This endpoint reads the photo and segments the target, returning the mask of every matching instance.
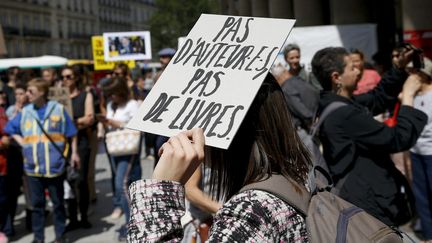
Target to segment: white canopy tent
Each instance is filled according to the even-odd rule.
[[[301,63],[305,66],[306,70],[311,71],[310,63],[314,54],[319,50],[326,47],[344,47],[349,50],[352,48],[360,49],[365,55],[365,59],[370,62],[373,56],[378,50],[376,27],[376,24],[358,24],[354,25],[335,25],[321,26],[299,27],[293,28],[284,45],[295,43],[301,48]],[[274,64],[280,63],[284,66],[286,63],[282,53],[279,54]]]
[[[23,69],[33,68],[37,68],[54,67],[63,66],[67,64],[68,59],[58,56],[52,56],[46,55],[44,56],[37,57],[21,58],[14,58],[0,59],[0,70],[2,70],[6,69],[10,67],[17,66]]]

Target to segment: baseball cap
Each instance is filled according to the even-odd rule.
[[[174,56],[175,52],[176,54],[176,50],[172,48],[165,48],[161,50],[158,53],[159,56],[172,56],[170,57]]]

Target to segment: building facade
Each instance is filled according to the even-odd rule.
[[[396,42],[407,40],[411,38],[419,38],[418,42],[428,55],[432,56],[432,22],[430,19],[430,9],[432,9],[432,1],[422,0],[382,0],[378,1],[370,0],[220,0],[220,7],[222,14],[245,16],[267,17],[278,18],[296,18],[296,26],[336,25],[353,24],[373,23],[377,24],[378,48],[384,53],[389,53]]]
[[[136,30],[148,30],[147,22],[151,15],[156,9],[154,0],[1,0],[0,5],[0,24],[3,28],[3,32],[7,51],[6,57],[28,57],[44,55],[57,55],[73,59],[82,58],[91,59],[91,36],[100,35],[104,32],[129,31]]]

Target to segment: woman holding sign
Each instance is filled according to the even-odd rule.
[[[203,129],[196,128],[181,133],[169,139],[160,150],[161,157],[151,180],[143,180],[133,183],[130,188],[131,194],[131,219],[128,238],[129,242],[164,241],[179,241],[182,237],[181,217],[184,213],[184,186],[202,160],[212,168],[211,180],[217,192],[217,197],[229,199],[216,214],[208,241],[213,242],[255,241],[266,242],[308,242],[305,220],[295,209],[280,199],[264,191],[250,190],[239,192],[244,186],[267,178],[272,174],[280,174],[301,184],[305,184],[309,166],[311,162],[306,149],[301,143],[291,122],[282,91],[273,76],[269,74],[262,85],[228,150],[208,147],[204,147]]]

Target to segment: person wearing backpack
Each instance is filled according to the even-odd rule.
[[[354,67],[347,51],[340,47],[330,47],[317,51],[312,60],[312,69],[315,76],[320,82],[323,88],[319,105],[318,116],[326,107],[335,102],[341,102],[346,104],[333,111],[321,125],[319,133],[319,137],[323,147],[323,156],[326,161],[334,183],[339,190],[339,196],[364,210],[389,226],[397,226],[408,222],[413,215],[412,193],[405,178],[396,168],[390,158],[390,154],[407,149],[414,145],[426,123],[427,117],[423,112],[412,107],[413,103],[413,97],[420,87],[420,78],[416,75],[408,75],[404,69],[412,58],[413,51],[407,51],[401,61],[399,69],[394,68],[384,75],[376,88],[367,93],[359,95],[352,95],[356,88],[359,71]],[[394,101],[403,88],[402,106],[397,118],[398,122],[396,126],[390,127],[373,119],[373,116],[382,112]]]
[[[281,88],[272,75],[268,74],[258,92],[228,150],[204,146],[203,129],[197,128],[186,131],[170,138],[162,147],[160,153],[161,157],[154,171],[152,179],[136,181],[130,186],[131,202],[131,215],[128,234],[128,242],[169,241],[178,242],[183,238],[183,231],[179,220],[185,213],[184,186],[198,166],[202,162],[211,167],[210,179],[218,198],[229,199],[215,215],[207,242],[310,242],[304,216],[297,209],[273,194],[260,190],[253,189],[239,192],[244,186],[272,177],[275,173],[281,175],[287,180],[293,181],[304,188],[311,163],[308,151],[301,142],[292,124]]]

